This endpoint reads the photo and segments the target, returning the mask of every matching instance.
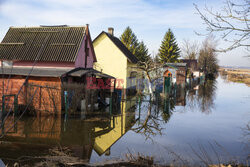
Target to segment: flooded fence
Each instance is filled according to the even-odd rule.
[[[16,114],[22,114],[23,112],[27,112],[27,114],[37,115],[42,114],[56,114],[54,115],[60,114],[61,107],[60,104],[61,97],[60,96],[60,83],[55,79],[51,79],[46,82],[41,78],[37,78],[33,77],[26,81],[24,77],[18,76],[19,77],[6,78],[2,79],[2,82],[0,82],[0,86],[1,90],[0,95],[0,101],[1,111],[3,115],[14,112]]]
[[[117,97],[116,92],[109,89],[88,89],[85,84],[69,83],[64,83],[62,86],[62,110],[63,110],[65,114],[73,116],[79,116],[79,114],[83,114],[85,115],[93,112],[107,107],[111,104],[113,108],[114,107],[115,107],[116,102],[115,98]]]
[[[8,90],[1,91],[1,115],[5,116],[11,113],[16,114],[24,114],[22,113],[33,115],[63,115],[67,110],[67,114],[77,115],[80,111],[93,112],[94,110],[108,106],[111,100],[109,98],[113,97],[112,104],[116,103],[115,97],[118,97],[115,92],[111,93],[111,91],[107,89],[86,89],[86,84],[70,83],[63,83],[63,84],[56,82],[40,82],[31,80],[22,87],[21,88],[21,83],[19,84],[14,80],[10,80],[8,84]],[[5,82],[5,88],[7,88],[7,82]],[[112,106],[115,107],[115,105]]]

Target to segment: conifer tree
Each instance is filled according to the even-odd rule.
[[[135,55],[140,62],[146,62],[150,59],[150,55],[148,54],[148,50],[146,46],[143,41],[139,42],[136,36],[133,32],[131,28],[129,27],[127,27],[121,36],[120,39],[122,42],[128,49],[133,55]]]
[[[131,53],[135,55],[136,51],[136,50],[138,46],[139,45],[138,40],[135,34],[133,33],[131,28],[129,27],[127,27],[121,36],[120,39],[122,42],[128,49]]]
[[[165,35],[159,50],[159,54],[160,62],[163,63],[174,63],[178,62],[178,58],[180,57],[180,50],[177,44],[176,40],[172,31],[170,30],[172,29],[168,29],[168,30]]]
[[[150,60],[150,55],[148,54],[148,50],[146,46],[143,41],[141,42],[140,42],[136,50],[135,56],[137,57],[139,61],[144,62],[146,62]]]

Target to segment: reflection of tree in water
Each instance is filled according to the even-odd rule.
[[[190,88],[187,92],[186,96],[187,95],[186,99],[187,101],[187,106],[191,111],[195,108],[197,107],[197,102],[196,104],[197,100],[197,92],[194,88]]]
[[[156,96],[155,100],[152,101],[150,97],[148,96],[141,96],[142,101],[139,100],[138,105],[139,114],[139,118],[137,120],[135,128],[130,129],[138,133],[145,135],[146,139],[150,138],[157,135],[162,135],[162,130],[163,130],[162,126],[163,124],[161,123],[167,123],[170,118],[170,117],[175,106],[174,105],[174,100],[169,98],[161,98],[160,96]]]
[[[187,91],[187,106],[188,110],[193,111],[197,110],[207,114],[211,113],[211,112],[214,107],[214,103],[216,91],[217,87],[216,88],[217,81],[215,80],[208,80],[203,83],[199,84],[198,87],[192,87],[188,90]]]
[[[217,81],[215,80],[207,80],[207,81],[200,85],[198,90],[198,94],[197,95],[199,108],[203,113],[207,113],[207,114],[211,113],[213,108],[214,108],[214,101],[216,93],[217,85],[216,87]]]
[[[188,107],[192,110],[197,107],[201,112],[209,114],[214,107],[215,92],[217,88],[215,80],[209,80],[199,85],[198,91],[194,88],[198,85],[194,85],[188,89],[182,90],[176,90],[176,92],[187,91],[185,94],[185,92],[177,96],[178,92],[176,95],[168,97],[163,97],[159,95],[155,96],[154,100],[148,95],[139,95],[138,105],[137,105],[139,112],[139,118],[137,119],[136,126],[132,130],[138,133],[145,135],[147,139],[157,135],[162,135],[162,129],[163,124],[168,122],[175,108],[175,105],[185,106],[186,105],[185,101],[187,96],[188,103]],[[181,101],[184,100],[184,103]]]
[[[169,120],[172,114],[172,112],[175,108],[175,101],[173,97],[169,98],[161,98],[161,103],[159,104],[158,105],[160,109],[161,112],[161,116],[165,123],[167,123]]]

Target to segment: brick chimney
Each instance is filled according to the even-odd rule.
[[[110,27],[108,29],[108,33],[113,36],[114,34],[114,28]]]

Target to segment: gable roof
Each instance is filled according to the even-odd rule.
[[[84,37],[86,33],[86,28],[83,26],[79,27],[57,26],[43,26],[39,27],[28,27],[18,28],[10,27],[2,42],[0,45],[0,60],[15,60],[34,61],[37,59],[38,61],[73,62],[75,61],[80,47]],[[41,56],[37,57],[39,52],[41,52]]]
[[[137,63],[138,61],[138,60],[128,49],[120,40],[120,39],[108,33],[103,31],[104,32],[102,32],[93,40],[93,44],[102,34],[104,34],[109,37],[109,38],[120,50],[128,59],[131,63]]]

